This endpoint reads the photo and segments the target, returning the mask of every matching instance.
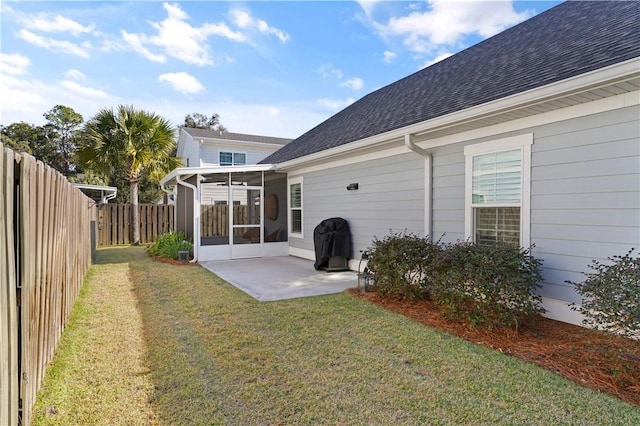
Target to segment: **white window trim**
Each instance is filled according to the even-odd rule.
[[[304,189],[303,178],[301,175],[300,177],[288,178],[287,183],[287,204],[288,236],[291,238],[304,238]],[[301,204],[300,208],[301,214],[301,233],[296,233],[292,232],[293,227],[292,226],[291,203],[291,185],[295,184],[300,184],[301,190]]]
[[[530,247],[530,199],[531,177],[531,146],[533,143],[533,134],[531,133],[483,143],[468,145],[464,147],[465,163],[465,238],[470,241],[474,241],[473,222],[472,191],[472,185],[473,157],[477,155],[486,154],[497,152],[521,149],[521,181],[522,185],[521,189],[520,218],[520,246],[526,248]]]
[[[219,166],[223,166],[223,165],[220,160],[220,157],[222,153],[228,153],[232,154],[232,164],[230,165],[247,165],[249,164],[248,159],[248,153],[244,151],[235,151],[231,149],[218,149],[217,157]],[[234,160],[235,154],[244,154],[245,158],[245,163],[243,164],[235,164]],[[224,166],[229,166],[229,164],[224,164]]]

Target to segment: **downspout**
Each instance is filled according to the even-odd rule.
[[[176,182],[179,184],[191,189],[193,192],[194,201],[193,212],[194,221],[193,228],[194,229],[193,236],[194,242],[193,246],[194,250],[194,257],[189,263],[196,263],[198,258],[199,244],[200,246],[199,238],[200,234],[199,225],[200,220],[199,216],[200,208],[197,187],[183,180],[180,175],[176,175]]]
[[[430,241],[433,241],[432,232],[432,180],[433,176],[432,169],[432,156],[430,152],[420,147],[413,142],[413,136],[410,134],[405,134],[405,146],[412,151],[423,157],[425,160],[425,184],[424,195],[425,199],[424,212],[424,224],[425,234]]]

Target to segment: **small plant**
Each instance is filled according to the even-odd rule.
[[[593,272],[584,274],[587,278],[581,283],[567,282],[575,286],[577,291],[583,298],[581,306],[572,305],[571,308],[585,316],[583,323],[597,329],[615,332],[630,337],[638,337],[640,333],[640,257],[632,257],[633,248],[626,255],[607,258],[612,264],[605,264],[595,260],[588,266]]]
[[[375,291],[382,296],[390,296],[413,300],[422,300],[428,296],[428,288],[427,271],[431,271],[433,265],[440,250],[439,243],[433,243],[424,237],[420,237],[410,233],[404,232],[400,233],[393,233],[382,239],[375,238],[370,253],[368,268],[375,276]]]
[[[151,255],[171,259],[178,260],[179,257],[178,252],[184,250],[191,251],[192,247],[192,243],[186,240],[185,235],[181,232],[171,232],[160,235],[149,248],[149,252]]]
[[[465,242],[448,245],[441,258],[442,265],[437,269],[443,271],[440,277],[434,280],[432,288],[434,301],[443,308],[448,315],[465,318],[475,324],[483,324],[488,327],[509,326],[517,328],[527,317],[544,311],[541,297],[535,293],[542,276],[540,271],[541,261],[532,256],[529,249],[522,249],[502,244],[488,246]]]

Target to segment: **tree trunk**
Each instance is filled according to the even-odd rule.
[[[130,180],[130,201],[132,208],[132,221],[133,241],[133,245],[140,245],[140,219],[139,214],[138,191],[138,180]]]

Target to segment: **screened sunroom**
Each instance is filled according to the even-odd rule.
[[[194,244],[194,257],[197,261],[220,260],[256,257],[288,256],[287,177],[285,173],[275,173],[273,165],[245,165],[243,166],[221,166],[197,168],[178,168],[169,173],[161,182],[162,189],[174,195],[175,205],[175,231],[182,231]]]

